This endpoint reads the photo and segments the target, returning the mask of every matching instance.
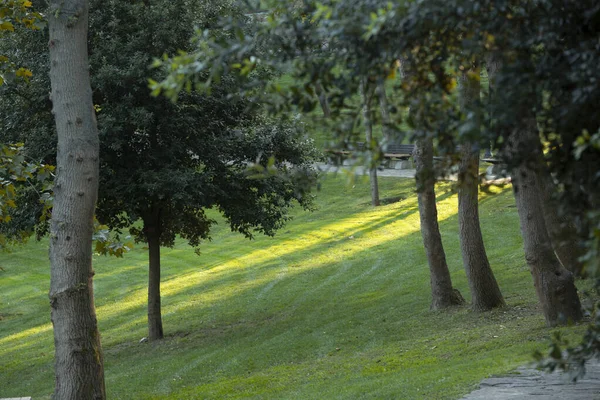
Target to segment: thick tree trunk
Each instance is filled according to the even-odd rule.
[[[544,218],[544,211],[541,203],[542,189],[538,181],[538,171],[534,170],[539,167],[538,161],[521,155],[534,153],[539,143],[535,118],[531,115],[513,135],[509,141],[511,154],[518,155],[519,163],[513,168],[512,179],[514,193],[520,220],[526,260],[531,272],[538,297],[548,326],[561,325],[582,319],[582,311],[572,273],[563,267],[554,253]]]
[[[49,45],[51,67],[50,72],[52,101],[58,136],[57,165],[50,237],[50,249],[51,279],[49,296],[51,308],[51,317],[54,329],[56,385],[54,395],[55,399],[105,399],[103,361],[93,297],[92,243],[93,219],[97,197],[99,166],[99,141],[91,94],[87,50],[88,2],[79,0],[53,0],[48,15],[50,36]]]
[[[526,260],[530,270],[547,325],[552,326],[580,320],[582,316],[581,306],[574,282],[572,273],[562,266],[554,251],[546,223],[546,216],[557,211],[548,208],[544,211],[544,199],[549,189],[542,186],[549,184],[550,177],[539,171],[543,166],[541,160],[541,150],[534,112],[527,112],[519,119],[517,127],[509,137],[505,158],[513,157],[512,178],[513,188],[520,220]],[[489,54],[486,60],[492,97],[498,89],[496,83],[496,73],[501,67],[501,62],[495,54]]]
[[[463,262],[469,284],[472,297],[472,306],[474,310],[483,311],[505,305],[504,300],[499,287],[490,266],[485,249],[480,226],[478,207],[478,180],[479,158],[478,152],[471,143],[463,143],[461,153],[461,162],[459,168],[459,189],[458,193],[459,207],[458,213],[460,242]],[[478,101],[480,94],[480,81],[468,77],[467,73],[463,73],[461,77],[461,106],[467,110],[473,102]]]
[[[366,148],[373,152],[371,147],[373,142],[371,113],[370,100],[367,84],[364,81],[361,87],[361,94],[363,102],[363,118],[365,129]],[[379,190],[378,186],[377,169],[375,165],[371,162],[369,166],[369,171],[372,205],[375,206],[380,206]]]
[[[558,212],[558,205],[555,199],[556,187],[546,167],[541,163],[538,172],[538,182],[540,186],[541,202],[543,209],[546,226],[555,252],[562,265],[574,274],[580,277],[584,275],[583,264],[579,259],[583,254],[583,250],[578,241],[578,236],[577,231],[572,222],[564,218],[561,218]],[[541,159],[541,147],[539,151]]]
[[[437,210],[434,186],[435,180],[433,165],[433,145],[430,138],[416,140],[415,155],[418,202],[422,237],[430,271],[430,280],[432,295],[431,309],[436,310],[456,305],[464,304],[464,300],[459,291],[453,288],[450,274],[447,264],[437,220]]]
[[[161,340],[164,336],[163,332],[161,308],[160,279],[161,272],[160,259],[160,216],[159,212],[153,211],[150,216],[144,219],[144,230],[146,234],[149,252],[149,270],[148,293],[148,338],[150,341]]]

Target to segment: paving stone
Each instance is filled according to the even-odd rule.
[[[549,374],[538,371],[534,369],[519,368],[515,374],[499,377],[493,377],[485,379],[480,383],[480,388],[466,396],[461,400],[501,400],[505,399],[544,400],[600,400],[600,363],[596,361],[588,363],[586,367],[587,372],[584,378],[574,384],[567,373],[557,372]]]

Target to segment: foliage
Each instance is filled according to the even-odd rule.
[[[369,76],[370,70],[380,77],[398,60],[411,69],[411,78],[394,88],[398,97],[411,107],[411,122],[416,134],[433,135],[443,148],[453,149],[455,141],[467,140],[485,145],[491,141],[497,149],[502,150],[512,132],[530,115],[536,115],[541,140],[546,148],[546,161],[560,189],[560,214],[578,226],[581,239],[586,240],[588,272],[594,273],[598,258],[598,211],[600,207],[600,155],[588,132],[598,132],[600,121],[597,106],[600,102],[600,72],[597,67],[600,55],[597,33],[600,21],[600,6],[594,1],[542,0],[538,1],[504,0],[499,1],[435,0],[424,2],[388,2],[372,0],[314,2],[306,0],[298,8],[278,9],[270,13],[267,21],[257,35],[272,36],[278,43],[277,50],[264,59],[257,56],[253,46],[258,39],[239,35],[225,44],[204,31],[199,38],[199,50],[167,60],[173,72],[165,80],[154,85],[156,91],[163,90],[172,97],[190,82],[203,91],[220,73],[238,69],[245,76],[258,64],[293,65],[299,85],[290,89],[276,105],[296,105],[302,110],[310,109],[315,102],[310,83],[319,80],[336,95],[348,100],[356,85],[351,83]],[[495,78],[498,89],[488,109],[490,122],[484,127],[478,113],[459,114],[453,99],[453,73],[477,68],[488,55],[493,55],[502,65]],[[595,334],[598,326],[592,326],[582,345],[589,357],[600,353]],[[505,160],[509,163],[528,162],[534,152],[527,148],[521,148]],[[331,58],[323,57],[317,49],[327,39]],[[336,103],[339,110],[344,110],[344,101]],[[357,61],[360,56],[368,59],[364,63]]]
[[[26,29],[39,30],[45,26],[42,14],[32,10],[32,2],[29,0],[0,0],[0,38],[4,39],[7,32],[14,32],[16,27],[22,27]],[[17,64],[13,63],[10,58],[0,52],[0,87],[7,81],[13,81],[16,79],[21,79],[26,81],[32,76],[32,72],[28,69],[23,67],[18,67]]]
[[[48,196],[47,192],[41,195],[37,191],[47,191],[52,170],[50,166],[26,160],[22,143],[15,142],[11,144],[3,138],[0,149],[0,249],[5,250],[9,242],[23,242],[30,236],[34,225],[23,211],[23,204],[31,200],[29,195],[32,191],[37,193],[38,197]],[[30,69],[18,65],[5,53],[7,49],[6,42],[13,39],[9,33],[13,33],[15,29],[21,27],[28,30],[39,30],[44,26],[42,14],[32,10],[32,3],[28,0],[0,0],[0,39],[4,42],[0,47],[0,91],[5,91],[7,84],[15,85],[20,82],[29,82],[33,74]],[[46,201],[46,206],[34,205],[39,211],[45,219],[49,205]],[[25,192],[21,187],[26,186]]]
[[[114,256],[119,258],[124,256],[124,254],[132,250],[133,244],[131,236],[127,234],[121,241],[121,235],[111,232],[110,228],[106,225],[100,224],[95,218],[94,223],[94,233],[92,238],[94,242],[94,253],[107,256]]]
[[[54,168],[53,166],[28,162],[24,154],[22,143],[11,145],[1,145],[0,150],[0,250],[5,250],[10,242],[23,242],[32,234],[32,230],[35,224],[22,217],[32,214],[22,211],[31,207],[38,209],[40,217],[44,222],[48,216],[51,205],[50,196],[51,185]],[[27,202],[35,202],[29,206],[23,205]],[[30,193],[36,193],[32,200]]]
[[[101,145],[101,183],[98,207],[98,220],[115,229],[128,229],[136,240],[145,241],[151,213],[160,213],[161,244],[173,246],[176,235],[181,235],[196,247],[202,238],[207,238],[213,220],[207,217],[204,210],[214,206],[219,208],[230,222],[231,228],[251,238],[253,229],[271,236],[286,219],[286,210],[295,200],[306,206],[310,204],[309,186],[299,187],[300,179],[312,180],[310,169],[311,156],[309,143],[302,138],[302,133],[291,124],[284,124],[262,117],[250,109],[247,101],[231,95],[236,89],[233,80],[225,76],[209,95],[193,94],[181,96],[177,105],[163,98],[150,98],[147,86],[148,75],[158,80],[162,75],[160,70],[148,71],[148,65],[163,52],[173,52],[190,41],[193,35],[192,23],[206,26],[228,6],[214,7],[207,2],[189,3],[194,14],[171,2],[158,2],[148,5],[141,2],[132,4],[114,1],[94,3],[91,24],[93,51],[90,59],[94,91],[94,102],[97,106]],[[264,179],[252,179],[246,167],[253,163],[266,167],[271,158],[282,175],[272,175]],[[132,224],[139,219],[146,223],[142,227]]]

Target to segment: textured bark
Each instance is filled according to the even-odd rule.
[[[367,148],[370,149],[373,142],[372,129],[371,111],[370,102],[371,101],[367,85],[364,81],[361,87],[361,94],[363,102],[363,118],[365,129],[365,136]],[[380,205],[377,171],[376,167],[372,163],[369,167],[369,173],[372,205],[376,207]]]
[[[472,297],[472,306],[474,310],[483,311],[504,305],[505,303],[499,287],[490,266],[485,249],[480,226],[478,207],[478,180],[479,158],[478,152],[471,143],[463,143],[461,151],[461,162],[459,168],[459,189],[458,193],[459,207],[458,213],[460,242],[464,268],[466,272]],[[461,106],[467,110],[473,102],[477,101],[480,95],[480,85],[478,80],[469,79],[466,73],[462,73],[460,81]]]
[[[54,329],[56,385],[54,395],[55,399],[106,399],[105,391],[102,353],[94,305],[92,278],[92,248],[93,218],[97,197],[99,165],[99,141],[92,100],[88,64],[87,47],[88,1],[70,0],[52,1],[48,12],[51,92],[58,139],[56,176],[54,190],[54,199],[50,232],[50,249],[51,279],[49,296],[51,308],[51,317]]]
[[[557,211],[549,209],[544,211],[543,197],[548,192],[541,185],[549,183],[543,173],[538,170],[542,168],[541,157],[541,150],[535,115],[530,111],[525,110],[510,135],[505,153],[506,158],[512,157],[512,183],[521,226],[526,261],[532,274],[537,295],[540,302],[547,325],[554,326],[580,320],[582,316],[581,306],[573,278],[573,274],[561,265],[553,249],[544,214],[548,214]],[[486,60],[492,96],[498,89],[496,83],[496,73],[503,66],[495,54],[489,54]]]
[[[148,295],[148,337],[150,341],[161,340],[164,336],[163,331],[161,311],[160,277],[161,273],[160,256],[160,214],[154,210],[148,217],[144,218],[144,227],[148,244],[149,254],[149,272]]]
[[[433,166],[433,146],[430,138],[417,140],[414,155],[416,167],[417,190],[421,230],[425,250],[429,265],[432,296],[431,309],[435,310],[463,304],[464,300],[459,291],[453,288],[450,274],[447,264],[439,229],[434,185],[435,181]]]
[[[576,275],[581,277],[584,275],[583,264],[579,259],[584,253],[582,248],[578,241],[578,235],[575,227],[572,222],[565,218],[561,218],[557,210],[559,206],[555,199],[556,187],[546,167],[541,163],[538,173],[538,182],[540,186],[541,202],[544,214],[544,218],[554,251],[563,266]],[[541,157],[541,147],[539,151]]]
[[[520,162],[513,168],[512,179],[515,198],[520,220],[526,260],[531,272],[538,297],[548,326],[562,325],[569,322],[578,321],[582,318],[582,311],[572,273],[563,267],[554,253],[544,218],[544,213],[541,201],[542,191],[538,181],[538,172],[534,169],[539,167],[539,163],[527,157],[518,156]],[[539,144],[535,119],[532,115],[527,120],[523,121],[519,128],[513,132],[509,142],[509,149],[513,155],[531,154]]]

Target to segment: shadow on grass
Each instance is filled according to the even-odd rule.
[[[255,374],[287,363],[304,363],[324,357],[334,357],[342,351],[358,354],[381,351],[387,345],[433,335],[440,327],[438,318],[424,317],[434,315],[428,311],[430,299],[428,270],[421,242],[415,201],[391,205],[387,210],[361,210],[324,225],[324,221],[310,221],[297,226],[293,233],[297,240],[316,238],[314,243],[286,248],[289,238],[271,245],[267,241],[257,242],[258,250],[249,250],[247,245],[235,250],[240,257],[230,260],[199,270],[178,271],[175,267],[166,267],[163,299],[166,340],[157,344],[141,345],[136,342],[145,331],[145,267],[135,274],[136,281],[129,282],[133,268],[98,274],[98,296],[111,297],[98,305],[103,337],[111,344],[106,348],[107,372],[117,387],[127,386],[127,380],[142,379],[132,374],[141,370],[148,373],[147,382],[152,393],[169,393],[178,391],[173,375],[201,376],[202,382],[209,383],[227,376],[241,376],[246,373]],[[16,357],[26,349],[33,336],[22,336],[1,344],[20,345],[2,352],[2,357]],[[404,234],[374,236],[383,228],[411,224]],[[456,215],[439,220],[443,232],[457,232]],[[170,372],[150,371],[159,360],[175,355],[165,368]],[[512,292],[523,289],[517,283],[525,274],[510,278]],[[466,290],[466,279],[458,277],[454,283],[462,292]],[[322,231],[338,226],[334,236],[326,237]],[[448,331],[464,329],[461,322],[447,327]],[[453,194],[447,192],[438,196],[438,201],[446,200]],[[458,255],[457,249],[449,249],[450,258]],[[228,240],[219,248],[228,252]],[[171,264],[190,264],[183,259]],[[490,202],[494,197],[485,197],[481,202]],[[455,275],[463,269],[454,268]],[[107,289],[117,283],[117,289]],[[46,332],[47,341],[52,332]],[[194,368],[204,372],[198,375]]]

